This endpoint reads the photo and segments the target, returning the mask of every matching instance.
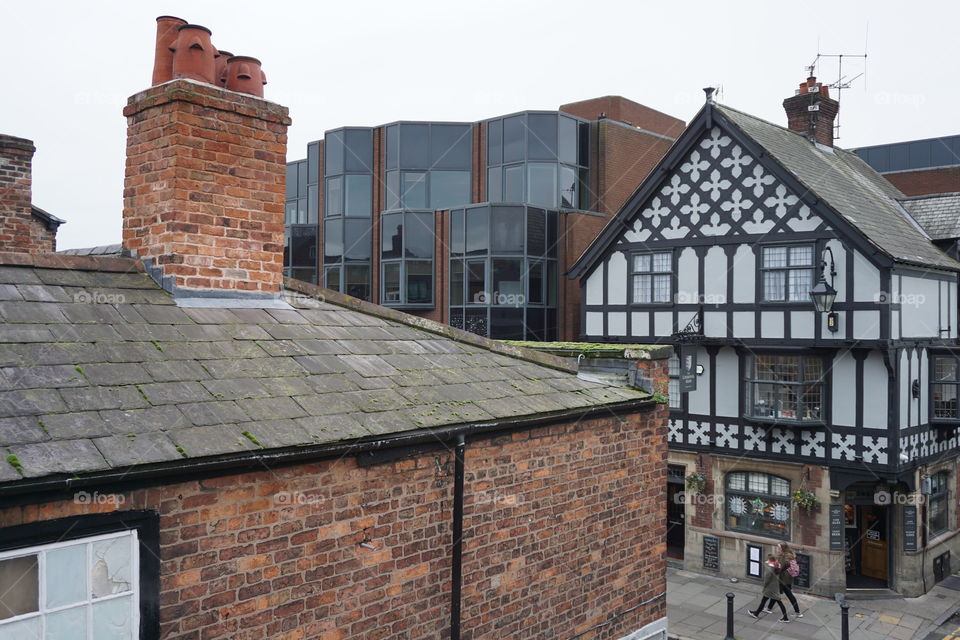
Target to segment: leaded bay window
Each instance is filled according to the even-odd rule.
[[[137,531],[132,530],[32,547],[0,552],[0,638],[95,640],[132,640],[140,637],[139,566]]]
[[[790,518],[791,510],[790,483],[787,479],[769,474],[757,472],[731,472],[726,475],[726,529],[783,539],[790,539]]]
[[[952,420],[960,419],[958,412],[958,387],[960,383],[958,379],[958,359],[954,356],[934,356],[932,360],[931,399],[933,419]]]
[[[949,472],[942,471],[932,475],[930,479],[931,483],[931,492],[929,496],[929,507],[928,514],[929,522],[929,530],[932,537],[948,531],[949,525]]]
[[[680,373],[680,363],[679,358],[674,352],[668,360],[668,390],[669,408],[674,409],[679,409],[683,406],[680,392],[680,383],[679,379]]]
[[[673,277],[672,273],[672,252],[656,252],[654,253],[636,253],[632,255],[631,273],[632,291],[632,303],[637,304],[662,304],[671,302]]]
[[[814,283],[814,248],[812,244],[789,246],[785,245],[765,246],[762,250],[760,273],[762,282],[762,301],[769,302],[806,303],[810,301],[809,293]]]
[[[747,393],[746,404],[748,417],[773,421],[822,423],[822,410],[825,400],[824,368],[822,358],[815,356],[757,354],[749,360],[746,382]]]

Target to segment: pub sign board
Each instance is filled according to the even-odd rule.
[[[831,504],[829,507],[829,538],[831,551],[844,551],[844,510],[843,505]]]
[[[683,393],[697,390],[697,353],[696,344],[680,343],[678,356],[679,364],[679,391]]]

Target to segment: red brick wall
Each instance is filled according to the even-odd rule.
[[[823,528],[820,522],[822,520],[821,511],[828,508],[819,504],[816,509],[809,513],[803,509],[797,509],[798,521],[795,531],[799,530],[801,546],[816,547]],[[804,465],[802,473],[807,474],[806,489],[815,492],[823,486],[824,474],[824,467],[812,465]]]
[[[696,471],[704,475],[706,481],[706,485],[702,493],[705,496],[713,496],[718,489],[722,491],[722,487],[716,487],[713,476],[714,459],[712,455],[708,454],[700,455],[695,469],[687,469],[688,475]],[[707,529],[713,529],[713,514],[714,506],[711,500],[695,501],[694,512],[691,524],[696,527]]]
[[[123,247],[150,261],[179,287],[190,289],[227,289],[272,294],[281,291],[285,184],[286,129],[290,122],[286,108],[260,99],[183,79],[151,88],[130,98],[124,112],[128,120],[126,176],[124,186]]]
[[[448,637],[452,500],[454,462],[448,450],[368,468],[359,468],[352,457],[129,491],[120,500],[64,501],[0,509],[0,527],[116,509],[152,509],[160,512],[161,598],[161,636],[166,639],[286,640],[439,639]],[[467,443],[466,456],[463,585],[463,632],[470,639],[569,637],[665,591],[664,532],[666,409],[659,407],[642,415],[597,418]],[[666,614],[662,598],[628,614],[589,636],[590,640],[614,640]]]
[[[960,166],[883,174],[885,178],[905,194],[909,196],[960,192]]]
[[[634,126],[666,136],[677,137],[685,129],[685,123],[681,120],[643,105],[619,96],[605,96],[568,104],[561,106],[559,110],[588,120],[597,120],[602,112],[606,118],[630,124]]]
[[[55,251],[56,232],[48,230],[45,224],[31,214],[32,194],[32,158],[36,148],[30,140],[0,134],[0,250],[22,253],[46,253]]]

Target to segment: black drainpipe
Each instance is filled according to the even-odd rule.
[[[451,564],[452,577],[451,594],[451,640],[460,640],[461,594],[462,572],[462,551],[464,480],[464,466],[465,438],[461,433],[457,439],[457,443],[455,451],[455,478],[453,512],[453,540]]]

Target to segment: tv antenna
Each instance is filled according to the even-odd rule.
[[[839,104],[843,90],[851,88],[854,81],[862,77],[866,89],[867,53],[868,23],[865,37],[864,54],[824,54],[819,51],[819,40],[818,44],[818,52],[812,63],[807,66],[808,76],[814,76],[822,59],[837,59],[837,79],[831,83],[823,83],[828,87],[835,90],[836,99]],[[843,72],[843,64],[844,58],[863,59],[863,71],[851,77],[845,76]],[[840,111],[837,115],[834,126],[834,140],[840,139]]]

